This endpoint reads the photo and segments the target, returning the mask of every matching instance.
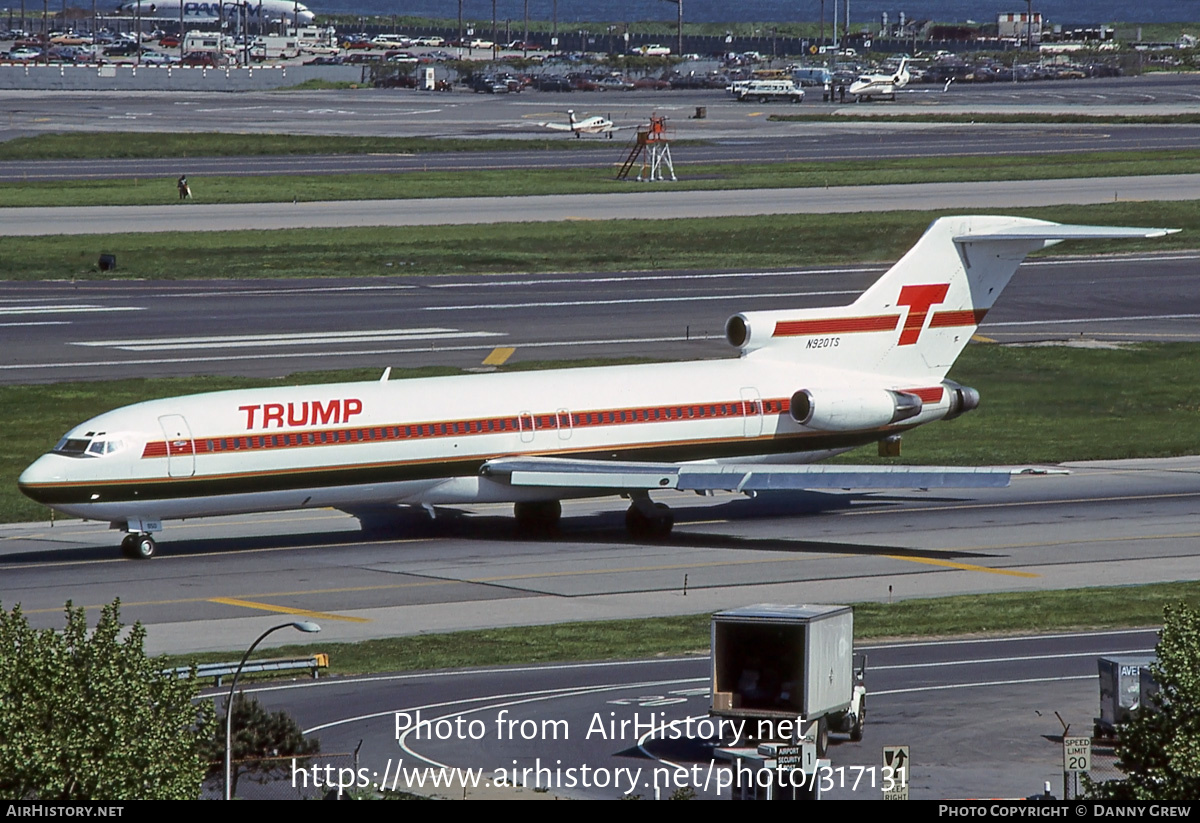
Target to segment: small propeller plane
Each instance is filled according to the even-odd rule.
[[[624,127],[614,125],[613,120],[599,116],[593,116],[582,120],[578,120],[573,110],[568,110],[569,123],[541,122],[535,124],[541,127],[557,131],[571,131],[578,138],[585,134],[605,134],[611,139],[614,132]]]
[[[907,85],[910,79],[910,75],[907,69],[908,57],[901,59],[898,69],[894,73],[864,74],[852,83],[848,90],[850,94],[855,95],[857,100],[864,101],[874,96],[889,96],[895,101],[896,90],[902,88]]]
[[[1037,219],[993,216],[949,216],[936,219],[912,248],[850,306],[743,312],[726,321],[726,339],[741,355],[736,359],[483,374],[391,381],[386,371],[380,381],[234,390],[146,401],[102,414],[73,428],[22,473],[17,484],[29,498],[69,515],[102,521],[128,533],[121,546],[126,557],[151,558],[163,520],[328,507],[344,510],[367,524],[402,507],[512,502],[518,527],[540,535],[555,531],[564,498],[621,495],[631,499],[625,526],[636,539],[665,539],[673,527],[673,514],[652,493],[813,489],[958,488],[1007,486],[1010,469],[962,467],[815,465],[817,461],[871,442],[890,441],[916,426],[957,417],[977,407],[980,393],[947,378],[947,373],[1027,253],[1067,240],[1158,237],[1176,230],[1063,225]]]

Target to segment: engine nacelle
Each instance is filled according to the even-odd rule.
[[[948,396],[949,410],[943,419],[948,420],[955,418],[978,407],[980,400],[980,395],[977,390],[962,385],[950,380],[945,380],[942,384]]]
[[[841,390],[803,389],[792,395],[789,413],[797,423],[812,428],[827,431],[847,431],[882,427],[917,416],[924,406],[921,398],[914,394],[891,390],[880,390],[858,393]]]
[[[777,323],[795,316],[797,312],[761,311],[759,312],[744,312],[730,317],[725,324],[725,335],[728,343],[741,350],[743,354],[762,348],[771,343]]]

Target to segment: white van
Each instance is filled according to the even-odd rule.
[[[741,101],[776,102],[786,102],[798,103],[803,102],[805,92],[791,80],[752,80],[737,90],[737,99]]]

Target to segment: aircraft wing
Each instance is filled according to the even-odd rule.
[[[1013,469],[990,467],[888,466],[860,466],[817,464],[651,463],[531,457],[489,459],[481,468],[482,475],[513,486],[600,489],[633,491],[663,489],[691,491],[751,491],[821,489],[995,488],[1008,486]]]
[[[545,122],[539,122],[534,125],[552,130],[563,131],[571,131],[575,129],[575,126],[569,124]]]

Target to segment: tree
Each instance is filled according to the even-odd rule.
[[[255,782],[264,783],[284,777],[291,773],[293,757],[297,760],[297,767],[304,768],[307,764],[306,758],[319,752],[319,740],[305,738],[297,722],[285,711],[270,713],[255,700],[238,691],[233,704],[232,722],[233,734],[231,796],[236,796],[239,777],[245,775]],[[217,727],[209,745],[207,755],[210,762],[209,777],[224,777],[225,725],[222,721]],[[220,718],[224,717],[227,701],[220,707]]]
[[[1164,608],[1164,624],[1157,647],[1157,660],[1150,667],[1159,689],[1151,707],[1141,707],[1120,730],[1117,746],[1118,766],[1126,774],[1125,778],[1091,785],[1091,796],[1115,800],[1172,801],[1193,801],[1200,796],[1200,613],[1182,603]]]
[[[66,626],[62,632],[32,629],[17,605],[9,613],[0,608],[0,796],[12,799],[66,801],[147,799],[197,799],[205,769],[201,753],[201,736],[208,737],[212,705],[193,703],[199,688],[194,676],[182,679],[163,672],[144,652],[145,630],[138,622],[123,640],[118,600],[103,607],[96,629],[89,634],[84,609],[66,604]]]

